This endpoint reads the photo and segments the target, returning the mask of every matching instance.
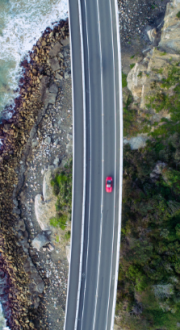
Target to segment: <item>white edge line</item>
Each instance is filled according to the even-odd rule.
[[[79,278],[78,288],[77,301],[77,306],[75,324],[74,330],[78,329],[77,328],[78,320],[79,307],[80,293],[81,288],[82,272],[82,265],[83,253],[84,233],[85,214],[85,210],[86,190],[86,104],[85,83],[85,75],[84,68],[85,70],[84,63],[84,45],[83,41],[82,24],[82,17],[80,0],[78,0],[79,17],[80,27],[81,50],[82,71],[82,78],[83,98],[83,112],[84,132],[84,150],[83,171],[83,181],[84,179],[83,186],[83,195],[82,214],[82,218],[81,239],[81,248],[80,257]]]
[[[68,22],[69,26],[70,42],[71,62],[71,71],[72,91],[72,99],[73,119],[73,170],[72,191],[73,191],[72,198],[72,204],[71,225],[71,234],[73,230],[74,219],[73,215],[74,205],[74,188],[75,168],[75,160],[74,162],[75,156],[75,128],[74,130],[75,125],[74,104],[74,95],[73,74],[73,70],[72,49],[72,45],[71,28],[71,24],[70,15],[71,17],[70,9],[69,0],[68,1],[68,9],[69,15]],[[70,283],[71,263],[72,249],[72,233],[71,235],[71,240],[70,244],[71,248],[70,253],[70,260],[68,276],[68,284],[67,293],[66,306],[65,315],[64,330],[66,329],[66,319],[68,304],[69,291]],[[84,170],[84,178],[86,169],[85,160],[84,160],[83,168]],[[84,159],[85,159],[86,145],[86,143],[84,143]],[[83,192],[83,210],[84,208],[84,201],[85,189]],[[82,74],[83,86],[84,84],[84,72],[83,70]],[[82,55],[82,47],[81,49],[81,58],[83,63],[84,63]],[[78,288],[78,295],[79,297],[80,288]],[[81,236],[81,241],[82,239],[82,235],[83,231],[82,229]],[[83,106],[85,101],[83,96]],[[84,217],[83,220],[83,225],[81,226],[84,226]],[[81,254],[82,254],[82,249],[82,243],[81,248]],[[83,184],[84,186],[85,184],[85,179]],[[82,262],[81,262],[80,267],[81,269]],[[82,255],[80,257],[82,261]],[[84,87],[83,89],[83,94],[84,92]],[[79,278],[80,276],[80,271],[79,273]],[[75,320],[75,325],[76,323],[76,318]],[[85,134],[84,139],[86,136]],[[84,216],[84,211],[83,214]]]
[[[102,234],[102,228],[103,212],[103,208],[104,184],[104,162],[102,161],[102,185],[101,190],[102,188],[101,207],[101,215],[100,234],[99,248],[98,255],[98,266],[97,283],[95,299],[94,315],[93,322],[93,330],[94,330],[95,326],[96,316],[96,310],[98,294],[99,279],[100,263],[101,250]],[[97,6],[98,24],[99,43],[100,49],[100,57],[101,75],[101,85],[102,103],[101,109],[102,117],[102,160],[105,160],[104,159],[104,118],[103,113],[104,115],[103,106],[103,90],[102,86],[103,86],[102,67],[102,57],[101,38],[100,26],[99,24],[100,20],[99,11],[98,0],[96,2]]]
[[[114,111],[115,129],[114,131],[115,135],[115,155],[114,160],[115,164],[114,181],[114,200],[113,219],[113,237],[112,242],[111,261],[111,265],[110,269],[111,269],[110,273],[109,292],[109,298],[110,298],[110,293],[112,277],[112,269],[113,251],[114,242],[115,220],[115,205],[116,195],[115,197],[116,191],[116,174],[117,176],[116,162],[117,158],[116,153],[117,144],[116,137],[116,116],[117,106],[116,97],[115,86],[116,82],[115,71],[115,64],[114,45],[114,40],[112,24],[112,12],[111,1],[109,1],[110,11],[111,28],[112,40],[112,44],[113,60],[113,64],[114,70],[113,74],[114,78]],[[106,330],[108,325],[107,323],[109,307],[110,299],[109,299],[108,298],[108,303],[106,319]]]
[[[87,267],[88,258],[89,248],[89,225],[90,219],[91,207],[90,209],[91,201],[91,167],[90,165],[89,180],[90,183],[89,188],[89,207],[88,224],[88,237],[87,248],[86,265],[86,270],[85,274],[86,274],[85,278],[84,293],[84,298],[86,294],[86,285]],[[86,32],[87,30],[87,14],[86,1],[84,1],[85,10],[86,20]],[[87,35],[87,45],[88,59],[88,63],[89,61],[89,45],[88,32]],[[90,133],[91,131],[92,126],[91,119],[91,114],[89,117],[89,121]],[[90,74],[88,71],[89,75],[89,95],[91,95],[90,75]],[[90,141],[90,158],[89,162],[91,163],[91,149],[92,151],[91,138]],[[89,96],[89,109],[91,112],[91,99]],[[82,315],[82,319],[83,321],[84,309],[84,305],[83,303]],[[81,330],[82,328],[82,321],[81,323]],[[85,297],[84,300],[85,302]]]
[[[118,231],[118,236],[117,249],[118,249],[117,253],[116,262],[115,279],[114,284],[114,297],[113,301],[112,314],[111,325],[110,329],[113,330],[114,325],[114,321],[116,304],[117,286],[118,280],[119,264],[120,248],[121,228],[121,224],[122,204],[122,186],[123,180],[122,182],[123,176],[123,163],[122,164],[121,162],[123,162],[123,113],[122,98],[122,93],[121,64],[121,52],[120,39],[119,22],[118,7],[117,0],[115,0],[116,18],[117,35],[118,53],[119,73],[119,97],[120,115],[120,164],[119,183],[119,219],[118,224],[119,222]]]

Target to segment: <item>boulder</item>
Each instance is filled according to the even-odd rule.
[[[45,173],[43,181],[43,192],[42,196],[41,194],[36,195],[35,200],[35,210],[36,218],[40,227],[42,230],[46,230],[50,229],[50,218],[56,216],[56,211],[55,204],[57,199],[56,196],[54,196],[51,184],[51,176],[53,169],[54,171],[54,166],[49,166],[48,170]]]
[[[32,242],[32,246],[39,251],[40,251],[40,249],[49,243],[50,243],[50,238],[49,236],[51,232],[47,230],[48,231],[43,231],[40,233],[34,238]]]
[[[50,86],[49,91],[50,93],[54,93],[57,94],[58,92],[58,88],[56,84],[54,83]]]
[[[56,57],[51,59],[50,58],[49,62],[52,70],[54,71],[58,71],[60,68],[59,62],[57,58]]]
[[[57,167],[58,167],[60,161],[59,157],[56,157],[53,162],[54,166]]]
[[[167,4],[165,17],[164,20],[164,25],[162,29],[161,42],[160,40],[159,46],[165,51],[171,53],[178,53],[180,50],[180,32],[179,34],[180,20],[176,17],[177,14],[180,10],[180,1],[178,0],[173,0],[173,1]]]
[[[140,135],[136,137],[131,137],[133,138],[127,139],[125,138],[123,142],[125,144],[130,144],[131,149],[133,150],[137,150],[137,149],[145,147],[146,143],[146,141],[148,138],[145,134],[141,134],[143,135]]]
[[[49,54],[50,57],[56,57],[57,55],[60,51],[62,46],[61,46],[59,42],[57,43],[50,49]]]

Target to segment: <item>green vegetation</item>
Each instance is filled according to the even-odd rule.
[[[165,139],[155,139],[148,142],[146,148],[138,151],[132,151],[129,146],[125,146],[124,151],[124,178],[123,201],[122,224],[121,261],[119,268],[119,275],[116,313],[121,315],[121,327],[124,329],[154,330],[160,329],[167,330],[174,330],[179,319],[180,311],[180,133],[175,133]],[[151,173],[158,163],[159,162],[160,173],[153,178]]]
[[[168,53],[165,52],[163,52],[159,54],[161,55],[159,56],[164,56]]]
[[[56,209],[57,213],[56,217],[50,219],[50,224],[55,227],[59,227],[64,230],[66,227],[66,223],[71,214],[72,189],[72,160],[71,160],[67,163],[63,169],[58,169],[51,181],[51,186],[52,184],[54,194],[57,196]]]
[[[170,118],[163,117],[159,123],[152,123],[149,119],[147,123],[143,118],[142,123],[141,133],[149,133],[149,135],[156,138],[160,137],[164,138],[175,133],[176,132],[180,132],[180,62],[170,63],[166,69],[167,73],[165,78],[160,81],[152,81],[151,86],[152,93],[154,90],[154,96],[148,97],[148,102],[146,106],[149,110],[154,109],[158,113],[164,111],[170,115]],[[161,69],[157,70],[157,73],[163,73],[165,69]],[[150,132],[152,126],[155,128],[153,132]],[[154,127],[157,126],[157,128]]]
[[[176,16],[179,20],[180,18],[180,11],[179,11]]]
[[[128,87],[127,86],[127,75],[122,72],[122,88]]]
[[[127,100],[123,99],[123,124],[124,136],[126,136],[136,134],[138,128],[137,121],[137,111],[131,108],[133,100],[132,94],[130,93],[129,93],[126,99]]]
[[[133,63],[131,64],[130,65],[131,70],[135,65],[135,63]]]
[[[60,227],[63,231],[66,227],[66,224],[68,217],[66,214],[60,214],[58,218],[58,216],[56,217],[51,218],[50,221],[50,225],[54,227]]]
[[[69,240],[71,236],[71,232],[69,231],[67,232],[66,232],[64,236],[66,240]]]
[[[57,243],[59,243],[59,235],[57,235],[55,240],[56,240]]]

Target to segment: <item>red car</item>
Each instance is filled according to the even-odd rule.
[[[111,193],[113,189],[113,178],[109,176],[106,178],[106,192]]]

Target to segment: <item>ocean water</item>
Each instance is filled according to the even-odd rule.
[[[68,15],[68,7],[67,0],[0,0],[0,114],[5,106],[13,103],[14,98],[18,95],[18,90],[17,92],[19,78],[22,73],[22,69],[19,65],[21,61],[28,53],[39,38],[44,30],[48,27],[53,27],[61,19],[66,19]]]
[[[3,314],[1,304],[0,306],[0,330],[9,330],[9,327],[6,327],[6,322],[4,318],[4,315]]]

